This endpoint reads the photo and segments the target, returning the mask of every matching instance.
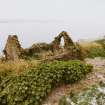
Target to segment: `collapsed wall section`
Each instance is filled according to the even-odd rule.
[[[6,59],[9,60],[16,60],[21,58],[25,58],[32,57],[36,59],[37,59],[37,55],[41,60],[41,55],[42,53],[46,54],[46,52],[50,52],[48,51],[52,52],[52,56],[48,55],[47,59],[48,57],[48,59],[52,58],[54,61],[54,59],[59,60],[64,60],[77,59],[81,59],[81,53],[78,46],[76,46],[76,45],[69,36],[67,32],[63,31],[49,44],[45,43],[38,43],[34,44],[29,48],[23,49],[20,44],[18,40],[18,37],[15,35],[11,36],[10,34],[8,37],[6,45],[3,51]],[[62,49],[61,43],[61,39],[63,38],[64,40],[64,45]],[[62,51],[60,54],[59,51]]]
[[[6,60],[15,60],[19,59],[19,58],[21,55],[22,50],[23,50],[18,40],[18,37],[16,35],[10,36],[12,35],[9,35],[7,40],[6,45],[3,51],[5,56]]]

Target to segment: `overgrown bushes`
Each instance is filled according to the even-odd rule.
[[[0,105],[40,105],[45,97],[48,95],[55,86],[64,83],[73,83],[83,78],[86,74],[90,72],[93,66],[87,65],[79,61],[66,61],[68,62],[62,61],[56,61],[54,62],[49,63],[45,64],[42,64],[36,69],[31,70],[27,71],[26,71],[22,74],[15,76],[8,76],[4,78],[2,78],[2,80],[0,84]]]

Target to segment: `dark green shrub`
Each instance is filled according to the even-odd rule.
[[[93,66],[87,65],[79,61],[56,61],[54,62],[45,64],[41,64],[37,69],[30,70],[21,74],[17,76],[8,76],[3,79],[0,85],[0,105],[39,105],[41,104],[43,100],[51,91],[55,86],[64,83],[73,83],[83,78],[86,74],[90,72]]]

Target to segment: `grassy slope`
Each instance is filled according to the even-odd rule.
[[[105,39],[98,39],[93,41],[88,42],[90,41],[86,42],[80,42],[79,45],[80,43],[81,52],[82,52],[84,57],[87,58],[87,57],[90,58],[101,57],[105,57]]]
[[[34,59],[27,61],[29,60],[20,60],[13,62],[15,61],[6,61],[8,62],[4,61],[5,62],[1,61],[0,62],[0,73],[3,72],[7,73],[8,75],[8,73],[19,74],[24,71],[29,69],[34,68],[38,65],[39,61],[37,60],[32,60]]]
[[[30,69],[26,71],[22,74],[15,76],[9,76],[5,77],[1,76],[0,91],[0,105],[4,105],[5,102],[5,105],[40,105],[45,97],[51,92],[51,90],[59,84],[65,83],[63,84],[70,83],[70,84],[76,82],[80,80],[86,76],[86,74],[90,72],[92,68],[92,66],[84,64],[83,62],[79,61],[57,61],[55,62],[48,63],[46,64],[42,64],[37,68]]]

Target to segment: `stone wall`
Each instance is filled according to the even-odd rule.
[[[18,40],[18,37],[16,35],[10,36],[12,35],[9,35],[7,41],[4,51],[3,51],[5,55],[5,58],[8,60],[16,60],[22,58],[35,57],[33,58],[37,59],[36,54],[39,58],[41,54],[44,53],[48,52],[48,51],[52,52],[53,57],[52,55],[51,57],[54,59],[63,60],[67,59],[65,60],[74,59],[81,59],[81,53],[78,46],[75,45],[75,44],[69,36],[67,32],[63,31],[58,35],[58,36],[54,38],[54,39],[51,43],[47,44],[49,43],[38,43],[34,44],[30,47],[25,49],[22,48]],[[64,40],[64,45],[62,49],[61,43],[61,39],[63,38]],[[49,57],[48,55],[48,59],[50,59],[50,55]],[[63,52],[60,52],[61,51]]]
[[[15,35],[12,36],[10,35],[9,34],[6,45],[3,51],[5,56],[6,60],[15,60],[19,59],[19,58],[21,55],[21,53],[23,49],[22,49],[20,44],[18,40],[18,37]]]
[[[53,40],[51,44],[53,51],[61,49],[60,46],[61,42],[61,38],[65,39],[64,40],[64,49],[68,49],[69,47],[74,45],[73,41],[72,40],[69,36],[67,32],[63,31],[56,37],[55,36],[54,42]]]

